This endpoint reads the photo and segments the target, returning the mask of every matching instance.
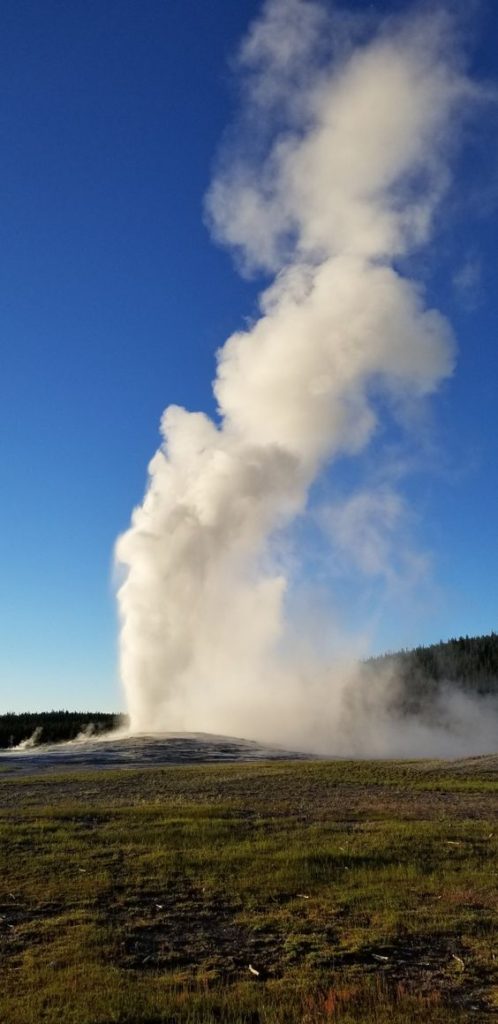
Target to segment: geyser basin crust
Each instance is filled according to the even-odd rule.
[[[108,768],[134,768],[188,764],[203,764],[221,762],[243,762],[298,759],[308,759],[313,755],[264,746],[255,742],[229,737],[213,736],[201,733],[185,733],[181,734],[161,734],[114,738],[109,736],[98,739],[85,739],[23,750],[0,751],[0,766],[13,771],[31,774],[47,770],[62,770]]]

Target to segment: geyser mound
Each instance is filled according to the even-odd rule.
[[[98,738],[84,737],[74,741],[19,748],[7,751],[0,751],[0,762],[13,771],[31,774],[44,770],[139,768],[181,765],[270,761],[308,758],[313,755],[272,747],[268,747],[256,742],[232,737],[211,735],[202,733],[161,733],[130,736],[120,732],[103,735]]]

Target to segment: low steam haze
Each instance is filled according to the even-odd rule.
[[[436,212],[451,188],[451,164],[465,128],[487,97],[466,75],[458,28],[447,12],[414,13],[375,25],[302,0],[271,0],[248,31],[235,61],[241,95],[240,117],[226,137],[206,199],[206,217],[215,240],[231,249],[243,273],[260,273],[271,280],[260,296],[258,317],[219,348],[214,386],[219,419],[171,405],[162,417],[162,444],[150,463],[147,494],[115,549],[122,580],[118,593],[121,626],[120,665],[132,731],[198,730],[239,735],[329,754],[458,755],[489,750],[495,746],[497,709],[446,690],[432,709],[430,722],[413,716],[400,721],[390,709],[396,684],[395,666],[366,680],[359,662],[370,623],[359,621],[357,636],[344,636],[309,588],[300,588],[295,562],[306,560],[306,550],[291,541],[294,525],[311,523],[320,533],[323,550],[350,551],[361,572],[382,577],[387,588],[402,574],[408,587],[424,570],[424,557],[403,541],[408,502],[392,482],[372,487],[366,482],[347,498],[316,510],[309,499],[311,487],[338,458],[353,459],[365,451],[387,415],[398,422],[400,431],[419,421],[415,412],[452,375],[456,348],[450,323],[427,304],[422,284],[406,275],[407,257],[431,245]]]

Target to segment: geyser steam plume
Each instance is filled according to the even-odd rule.
[[[338,750],[341,687],[328,673],[290,665],[286,655],[285,572],[272,556],[272,542],[279,531],[305,510],[309,488],[323,467],[337,456],[361,452],[372,438],[383,403],[392,409],[429,394],[453,371],[453,332],[440,312],[426,308],[422,287],[396,270],[396,262],[429,241],[435,208],[449,181],[447,164],[463,109],[477,92],[462,72],[451,19],[443,12],[383,23],[374,35],[355,23],[356,41],[344,29],[353,22],[305,0],[270,0],[249,32],[238,58],[245,102],[238,136],[228,143],[207,199],[207,212],[216,237],[235,249],[246,268],[272,273],[273,282],[260,297],[260,316],[252,326],[231,336],[220,350],[214,387],[220,422],[176,406],[167,407],[162,420],[163,444],[150,463],[148,490],[127,531],[117,542],[117,560],[127,570],[118,595],[121,620],[121,671],[133,731],[191,729],[229,732]]]

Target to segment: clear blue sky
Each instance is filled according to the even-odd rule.
[[[147,463],[157,446],[160,413],[171,401],[211,412],[215,349],[253,310],[261,281],[241,281],[228,255],[213,244],[203,223],[202,204],[217,147],[237,101],[227,62],[259,4],[253,0],[73,0],[69,3],[4,0],[0,16],[3,157],[0,172],[1,388],[0,617],[0,711],[65,707],[114,709],[122,705],[116,666],[116,628],[112,583],[112,547],[144,490]],[[498,116],[490,107],[482,113],[480,139],[469,137],[430,252],[418,257],[415,269],[426,282],[431,300],[449,316],[458,337],[459,355],[456,374],[434,401],[430,450],[402,486],[413,510],[416,541],[432,560],[430,596],[416,614],[385,615],[375,647],[433,641],[455,634],[485,632],[498,628],[497,568],[498,540],[497,400]],[[498,10],[492,0],[476,9],[473,69],[479,76],[492,77],[498,44]],[[350,468],[338,466],[338,487],[347,478]],[[400,5],[364,4],[381,12]]]

